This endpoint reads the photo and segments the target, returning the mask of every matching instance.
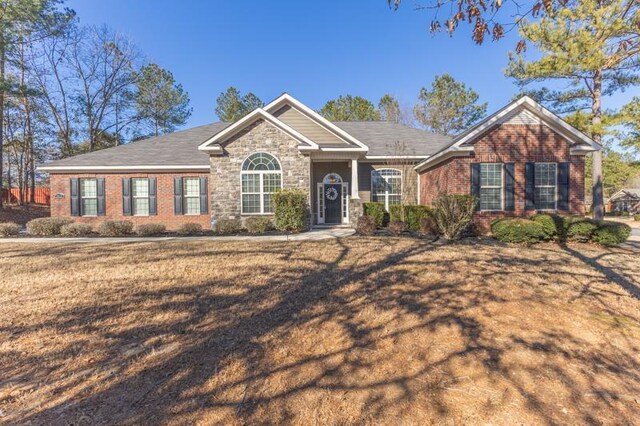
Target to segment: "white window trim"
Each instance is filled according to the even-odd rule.
[[[552,212],[557,211],[558,199],[558,162],[535,162],[534,165],[534,206],[536,211],[545,212]],[[550,185],[544,185],[540,186],[536,185],[535,181],[536,171],[536,166],[539,164],[551,164],[555,165],[554,182],[554,209],[539,209],[535,204],[535,196],[537,188],[547,188],[552,186]]]
[[[242,216],[266,216],[264,215],[272,216],[274,212],[264,212],[264,195],[269,194],[273,194],[273,192],[264,192],[264,174],[280,174],[280,185],[279,189],[282,189],[283,185],[283,177],[281,161],[274,155],[265,151],[258,151],[252,153],[245,158],[241,164],[240,177],[240,203],[241,209],[240,211]],[[273,157],[278,164],[280,170],[243,170],[242,168],[247,159],[253,155],[258,153],[267,154]],[[246,174],[250,174],[259,175],[259,192],[246,192],[242,191],[243,177]],[[259,195],[260,205],[260,212],[250,212],[248,213],[244,212],[244,207],[243,196],[246,195]]]
[[[198,216],[203,214],[200,211],[202,207],[200,204],[200,177],[196,176],[186,176],[182,178],[182,188],[183,186],[182,194],[182,198],[181,202],[182,202],[183,215],[188,216]],[[196,179],[198,183],[198,196],[186,196],[186,186],[185,181],[188,179]],[[187,199],[191,198],[198,198],[198,213],[187,213]]]
[[[399,173],[400,183],[400,192],[390,194],[388,190],[385,188],[384,197],[384,205],[385,211],[389,212],[389,196],[400,196],[402,200],[402,190],[404,183],[404,178],[401,170],[394,168],[386,167],[388,168],[373,169],[370,176],[371,182],[371,198],[379,196],[375,190],[374,179],[374,173],[378,173],[385,170],[390,170],[395,171]],[[380,175],[385,181],[388,185],[388,182],[385,178],[385,176]],[[395,178],[398,176],[389,176]]]
[[[131,197],[132,201],[131,205],[132,215],[139,217],[145,217],[150,216],[149,209],[150,211],[150,207],[148,204],[148,210],[147,214],[139,214],[135,212],[136,208],[135,207],[135,199],[146,199],[149,201],[150,197],[149,195],[150,183],[149,178],[141,178],[131,178]],[[137,180],[146,180],[147,184],[147,196],[138,196],[134,195],[134,190],[135,186],[134,181]]]
[[[83,199],[96,199],[96,213],[98,209],[97,203],[98,205],[98,197],[97,193],[98,189],[97,184],[97,178],[79,178],[78,183],[79,188],[78,189],[79,207],[80,213],[80,217],[98,217],[98,215],[92,215],[84,214],[83,209]],[[95,181],[96,189],[96,197],[82,197],[82,181],[91,180]]]
[[[504,194],[505,186],[505,182],[504,163],[480,163],[480,177],[479,175],[480,183],[480,199],[483,187],[481,178],[482,172],[481,173],[482,165],[485,164],[500,165],[501,181],[501,186],[484,186],[484,188],[500,188],[501,208],[499,209],[479,209],[480,212],[500,212],[505,210],[504,206],[505,200]],[[478,200],[478,203],[481,204],[481,200]]]

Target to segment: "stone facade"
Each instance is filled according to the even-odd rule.
[[[505,215],[526,216],[536,212],[525,210],[524,177],[525,162],[570,162],[569,211],[559,211],[564,214],[584,214],[584,155],[570,155],[570,145],[568,141],[545,125],[527,125],[505,124],[493,129],[473,142],[474,152],[471,156],[453,158],[438,164],[420,173],[420,204],[430,205],[439,194],[456,193],[469,194],[471,189],[470,164],[480,162],[515,163],[515,212],[477,212],[475,219],[476,223],[484,227],[494,219]]]
[[[266,152],[276,157],[280,162],[282,169],[282,188],[298,188],[310,195],[310,187],[311,165],[309,156],[301,154],[298,148],[299,142],[267,122],[259,120],[233,137],[225,143],[223,155],[212,155],[210,159],[211,168],[210,189],[210,195],[211,215],[214,220],[227,219],[245,219],[256,215],[242,215],[241,210],[241,165],[249,155],[258,152]],[[309,206],[311,201],[309,196]]]

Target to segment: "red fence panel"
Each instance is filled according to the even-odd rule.
[[[35,203],[37,204],[50,205],[50,188],[46,187],[36,187],[34,193]],[[8,189],[2,189],[2,198],[4,203],[11,204],[18,203],[20,198],[20,192],[19,188],[12,188]],[[24,195],[24,201],[29,202],[31,189],[28,189]]]

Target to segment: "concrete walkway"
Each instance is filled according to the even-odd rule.
[[[166,237],[140,237],[136,236],[126,237],[92,237],[80,238],[46,237],[4,238],[0,238],[0,244],[39,243],[111,243],[134,242],[152,242],[175,241],[253,241],[257,242],[262,241],[312,241],[332,239],[346,237],[354,234],[356,230],[349,228],[335,227],[337,228],[327,228],[315,229],[303,233],[287,235],[262,235],[214,236],[200,236],[180,237],[176,236]]]

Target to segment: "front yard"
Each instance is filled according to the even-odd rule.
[[[527,423],[573,423],[633,424],[640,416],[640,255],[621,248],[606,249],[591,245],[538,244],[530,249],[477,240],[441,246],[409,239],[377,238],[350,238],[337,241],[273,243],[196,241],[102,244],[1,245],[0,255],[0,422],[45,424],[272,423],[322,424]]]

